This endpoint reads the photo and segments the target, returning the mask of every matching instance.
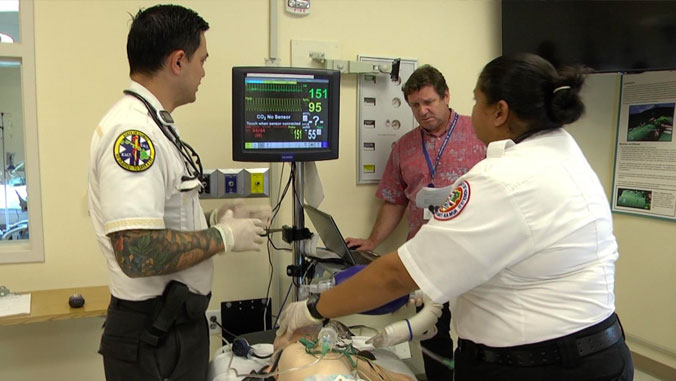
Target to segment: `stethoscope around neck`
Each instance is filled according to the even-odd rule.
[[[188,143],[181,140],[173,127],[174,122],[169,112],[165,110],[156,110],[142,95],[130,90],[124,90],[124,94],[132,96],[136,98],[142,102],[148,110],[150,115],[162,132],[174,145],[178,150],[183,158],[184,164],[190,176],[183,176],[182,181],[198,180],[201,185],[203,178],[203,169],[199,155],[196,152]]]

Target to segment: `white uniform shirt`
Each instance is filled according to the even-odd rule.
[[[566,335],[602,321],[614,312],[614,263],[618,256],[616,240],[612,232],[612,220],[608,201],[597,176],[589,165],[573,138],[562,129],[536,135],[516,145],[510,140],[494,142],[488,146],[487,157],[456,182],[456,199],[445,204],[414,238],[399,248],[399,256],[412,277],[425,293],[438,302],[450,300],[456,329],[459,337],[490,346],[501,347],[533,343]]]
[[[206,294],[210,292],[213,274],[213,262],[210,258],[188,269],[162,276],[131,278],[123,273],[115,258],[108,234],[112,232],[133,229],[168,229],[182,231],[202,230],[208,227],[198,196],[197,186],[188,191],[179,191],[183,176],[188,174],[179,151],[163,133],[150,116],[148,111],[141,101],[131,96],[124,96],[105,115],[94,132],[91,144],[89,175],[89,211],[100,247],[107,260],[110,271],[110,287],[112,295],[124,300],[145,300],[162,294],[166,284],[173,279],[187,284],[192,292]],[[142,159],[132,164],[134,171],[124,168],[116,159],[115,154],[126,150],[118,144],[124,140],[124,135],[133,130],[131,137],[148,149],[151,144],[154,150],[146,149]],[[152,93],[136,82],[132,82],[129,89],[141,95],[157,109],[164,109]],[[151,161],[151,165],[145,170],[138,170]]]

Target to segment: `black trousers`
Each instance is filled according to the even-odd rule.
[[[457,349],[455,355],[455,381],[503,380],[538,381],[544,380],[549,381],[576,381],[593,380],[597,381],[616,380],[629,381],[633,380],[634,369],[629,350],[623,338],[621,340],[607,348],[585,356],[573,359],[574,365],[561,363],[542,366],[516,366],[487,362],[482,359],[474,353],[462,350],[462,345]],[[610,326],[615,321],[614,316],[596,326],[581,331],[567,336],[573,338],[584,337],[592,333],[600,331]],[[551,340],[543,343],[555,342],[557,340]],[[543,345],[542,342],[534,345]],[[528,346],[519,346],[523,348]]]
[[[442,314],[436,323],[437,333],[434,337],[420,342],[421,346],[438,355],[449,359],[453,359],[453,341],[450,334],[451,313],[449,309],[449,304],[448,302],[443,305]],[[444,365],[423,354],[423,358],[425,370],[426,379],[430,381],[453,380],[453,371]]]
[[[153,324],[154,317],[157,313],[157,304],[160,298],[138,302],[121,300],[113,297],[109,306],[99,351],[103,358],[106,381],[147,381],[154,380],[189,381],[205,381],[207,377],[209,354],[209,346],[208,325],[203,311],[199,317],[194,313],[192,318],[186,315],[184,308],[181,312],[176,322],[164,336],[153,346],[140,338]]]

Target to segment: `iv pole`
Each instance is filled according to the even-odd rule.
[[[303,177],[303,162],[294,162],[294,181],[292,185],[293,199],[293,225],[296,230],[301,230],[305,227],[304,222],[304,211],[301,203],[304,198],[302,183]],[[301,243],[300,239],[293,242],[292,259],[292,263],[301,269],[301,274],[296,279],[296,284],[299,286],[294,289],[293,298],[294,300],[298,301],[300,288],[303,280],[302,272],[304,260],[302,254]]]
[[[9,228],[8,202],[7,197],[7,182],[6,175],[5,150],[6,152],[5,143],[5,132],[4,113],[0,111],[0,133],[2,141],[2,179],[4,199],[4,209],[5,225],[4,230],[8,230]]]

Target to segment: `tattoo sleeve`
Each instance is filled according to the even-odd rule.
[[[125,274],[133,278],[169,274],[186,269],[224,250],[224,245],[220,233],[214,228],[204,230],[188,232],[171,230],[130,230],[120,231],[109,234],[116,259],[122,270]]]

